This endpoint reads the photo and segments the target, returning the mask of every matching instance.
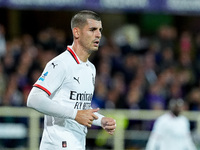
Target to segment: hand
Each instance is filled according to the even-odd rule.
[[[111,118],[103,117],[101,121],[102,127],[104,129],[111,135],[113,135],[114,132],[116,127],[116,121],[115,120]]]
[[[88,127],[91,127],[93,120],[97,120],[98,119],[98,115],[97,117],[94,113],[99,111],[99,108],[94,109],[82,110],[78,110],[77,112],[77,116],[76,114],[75,120],[79,123]]]

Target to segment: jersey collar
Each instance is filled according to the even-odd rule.
[[[89,63],[88,59],[86,62],[81,61],[75,52],[72,48],[72,46],[67,46],[67,49],[77,63],[78,64],[84,64],[88,65],[88,61]]]
[[[80,64],[81,61],[80,60],[76,54],[75,53],[73,49],[69,46],[68,45],[67,49],[70,53],[77,63],[78,64]]]

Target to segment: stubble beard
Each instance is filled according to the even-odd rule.
[[[91,45],[87,45],[89,46],[85,46],[85,48],[84,48],[86,52],[90,55],[95,52],[98,51],[99,46],[96,47]]]
[[[88,48],[87,53],[90,55],[95,52],[98,51],[98,47],[94,49],[89,49]]]

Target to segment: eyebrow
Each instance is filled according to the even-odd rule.
[[[88,29],[93,30],[95,29],[96,30],[99,28],[95,27],[91,27]],[[102,27],[98,29],[101,31],[104,29]]]

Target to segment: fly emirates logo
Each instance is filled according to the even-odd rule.
[[[78,109],[85,110],[90,108],[91,107],[91,103],[93,95],[94,94],[83,92],[85,93],[78,93],[75,91],[70,91],[70,100],[74,100],[77,101],[74,106],[74,109]]]

